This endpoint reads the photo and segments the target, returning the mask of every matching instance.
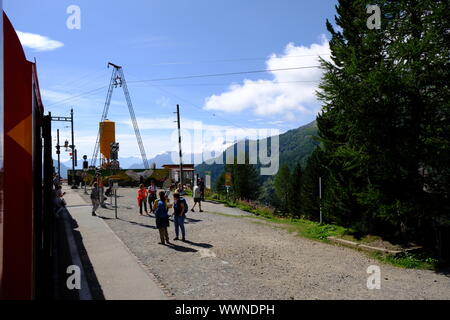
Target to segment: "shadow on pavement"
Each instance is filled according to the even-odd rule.
[[[81,234],[77,229],[78,225],[77,221],[72,217],[68,211],[66,211],[68,215],[72,230],[75,241],[77,245],[79,251],[80,257],[84,270],[91,294],[93,300],[105,300],[104,294],[96,275],[88,254],[85,247],[83,242],[83,238]]]
[[[175,244],[172,242],[166,245],[167,247],[176,250],[174,251],[185,252],[197,252],[199,251],[193,248],[186,247]]]
[[[117,219],[125,222],[127,222],[133,225],[137,225],[143,227],[153,229],[157,229],[156,226],[150,225],[145,224],[132,221],[130,221],[123,219],[119,218]]]
[[[201,220],[189,218],[186,217],[185,220],[185,224],[196,223],[204,221],[202,220]],[[173,216],[170,216],[169,219],[172,223],[174,223],[174,219]]]
[[[184,241],[184,242],[191,245],[200,247],[205,248],[211,248],[214,247],[210,244],[204,243],[197,243],[187,240]]]
[[[97,214],[98,218],[100,218],[104,220],[115,220],[115,218],[111,218],[98,215]]]
[[[185,221],[189,223],[194,223],[201,222],[204,220],[194,219],[186,217],[185,220]]]

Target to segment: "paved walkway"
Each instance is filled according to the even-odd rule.
[[[78,225],[78,230],[81,234],[83,243],[88,255],[99,284],[106,300],[159,300],[168,299],[160,287],[154,280],[150,274],[140,265],[137,259],[102,219],[91,215],[91,206],[79,195],[74,191],[67,188],[63,188],[66,193],[64,197],[67,203],[67,208],[71,215],[76,221]]]

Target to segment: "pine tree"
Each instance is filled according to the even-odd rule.
[[[275,178],[274,183],[275,190],[274,199],[277,209],[281,215],[289,215],[290,211],[290,206],[289,208],[291,194],[291,190],[290,186],[291,180],[291,173],[288,165],[283,165],[279,170]]]
[[[319,191],[319,178],[324,174],[321,174],[320,159],[320,148],[318,147],[313,153],[308,160],[302,177],[300,203],[301,201],[302,216],[307,219],[314,221],[319,221],[319,212],[320,206]]]
[[[301,190],[303,175],[302,168],[299,162],[292,172],[290,181],[288,185],[290,195],[289,198],[289,210],[292,215],[297,218],[301,216],[302,209],[301,194]]]
[[[324,78],[320,86],[319,98],[324,102],[323,111],[318,117],[318,125],[327,164],[327,196],[323,200],[324,210],[338,223],[348,226],[353,226],[357,224],[359,228],[368,231],[374,215],[362,200],[371,182],[368,155],[377,144],[374,140],[383,138],[378,136],[380,127],[380,121],[384,121],[387,111],[383,104],[375,102],[372,74],[373,70],[383,68],[382,46],[379,32],[367,29],[366,22],[365,1],[338,1],[336,23],[343,31],[336,31],[328,20],[327,27],[332,36],[330,47],[334,64],[323,61],[322,65],[326,71]]]
[[[225,167],[225,171],[230,173],[232,178],[232,188],[234,196],[238,199],[251,200],[256,200],[260,193],[260,178],[257,170],[254,165],[249,164],[248,158],[248,154],[246,153],[246,164],[237,164],[237,160],[235,158],[234,164],[227,164]]]
[[[274,206],[275,207],[277,205],[275,197],[274,198],[275,193],[274,178],[272,177],[268,177],[264,182],[261,188],[261,192],[258,198],[258,201],[264,205]]]
[[[215,183],[214,189],[215,191],[216,192],[220,194],[224,193],[225,183],[225,172],[222,172],[219,176]]]
[[[387,234],[412,235],[417,238],[424,235],[434,216],[448,216],[450,171],[448,165],[450,158],[449,134],[450,130],[449,85],[449,2],[436,0],[402,0],[346,1],[340,0],[337,9],[336,23],[342,31],[337,31],[327,20],[327,27],[332,36],[330,43],[333,63],[321,62],[326,72],[320,87],[319,97],[324,103],[323,110],[317,119],[324,152],[323,158],[326,175],[323,204],[325,212],[336,221],[364,232],[380,231]],[[381,30],[369,30],[366,26],[365,4],[376,4],[380,6],[383,17]]]
[[[253,165],[247,164],[235,164],[232,171],[233,177],[233,184],[234,190],[237,196],[242,199],[249,200],[254,200],[258,198],[260,185],[259,184],[259,177],[257,171]]]

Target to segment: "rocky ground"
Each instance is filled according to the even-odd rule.
[[[279,226],[248,217],[248,213],[235,208],[227,208],[220,204],[204,203],[204,213],[189,212],[186,226],[188,242],[172,241],[173,245],[164,246],[159,243],[159,234],[153,216],[140,216],[138,212],[135,189],[121,188],[118,193],[118,220],[114,219],[114,208],[100,209],[98,213],[125,244],[178,299],[450,299],[450,276],[443,274],[439,274],[432,271],[403,269],[384,264],[369,258],[363,253],[349,248],[312,241],[294,235]],[[378,265],[381,269],[381,289],[369,290],[367,286],[368,273],[367,268],[372,265]],[[174,238],[174,226],[172,221],[168,236]],[[76,192],[88,199],[81,189]],[[193,204],[192,199],[188,199],[190,209]]]

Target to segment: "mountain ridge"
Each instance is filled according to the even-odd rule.
[[[292,129],[284,133],[279,135],[279,168],[286,164],[292,169],[299,163],[304,167],[308,158],[319,144],[319,141],[315,138],[318,134],[318,130],[316,121],[314,121],[295,129]],[[196,172],[203,176],[206,171],[210,171],[213,185],[218,176],[223,172],[225,165],[223,164],[209,164],[203,163],[195,167]],[[226,149],[234,148],[235,154],[237,150],[237,144],[235,144]],[[223,163],[225,163],[225,151],[222,155],[215,158],[223,157]],[[258,145],[269,138],[265,138],[263,139],[259,139]],[[261,168],[261,164],[255,165],[257,169]],[[246,151],[249,149],[246,145]]]

